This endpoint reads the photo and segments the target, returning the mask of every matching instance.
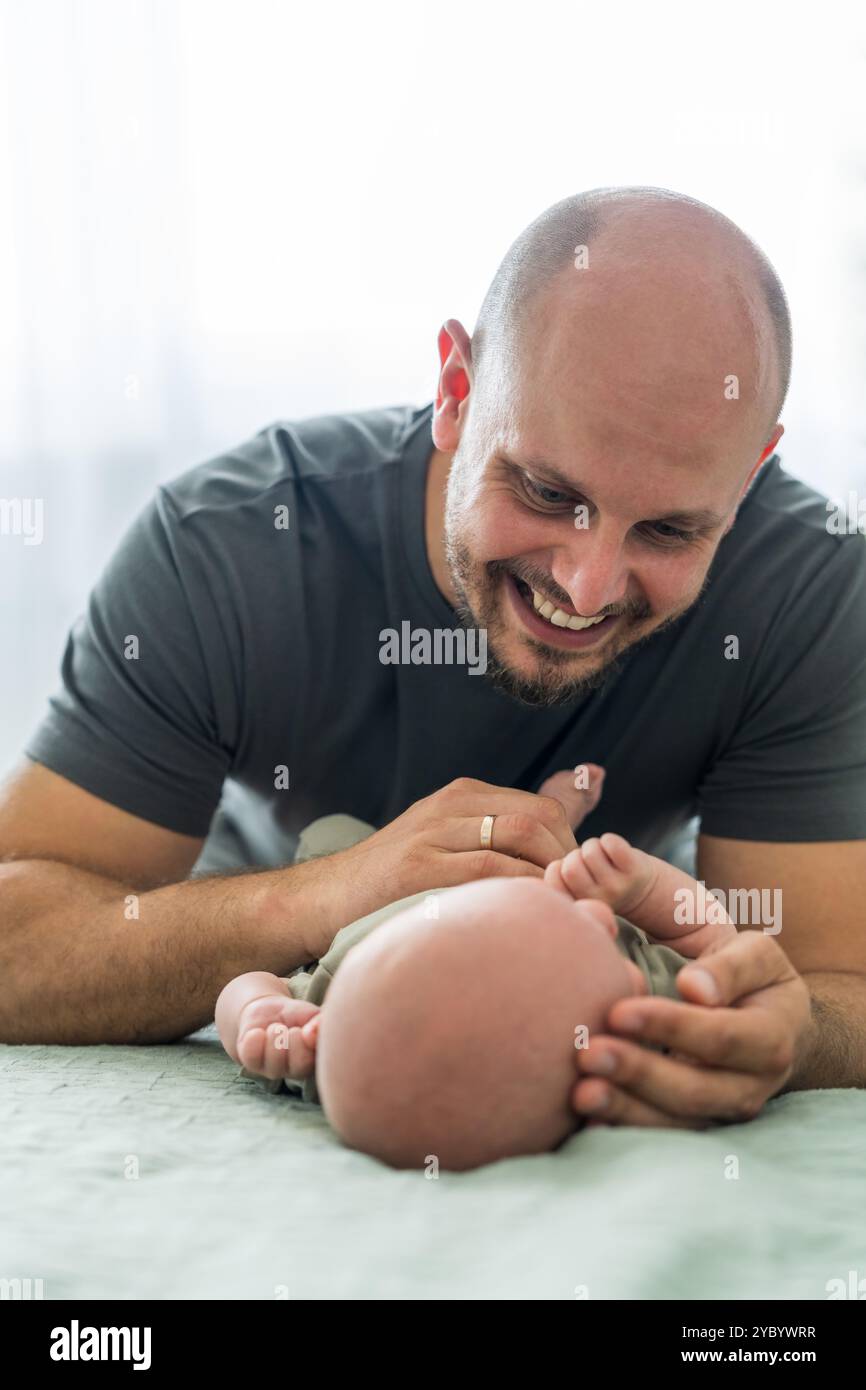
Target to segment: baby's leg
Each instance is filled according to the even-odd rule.
[[[315,1020],[319,1013],[319,1006],[294,999],[285,980],[267,972],[250,972],[234,978],[221,992],[216,1004],[215,1019],[220,1038],[229,1055],[249,1071],[274,1080],[281,1078],[300,1080],[312,1074],[315,1061]]]
[[[565,887],[576,899],[593,899],[605,902],[617,912],[643,927],[637,916],[645,916],[656,887],[661,861],[633,847],[620,836],[606,832],[601,838],[589,838],[562,859],[549,866],[545,876],[557,887]]]
[[[735,928],[718,902],[713,899],[708,904],[705,923],[685,922],[675,915],[680,902],[697,903],[698,887],[696,881],[679,869],[630,845],[623,837],[608,833],[597,839],[587,840],[558,863],[561,882],[575,898],[599,898],[656,940],[662,941],[686,955],[693,956],[715,941],[735,934]],[[545,875],[553,883],[555,865],[550,865]]]

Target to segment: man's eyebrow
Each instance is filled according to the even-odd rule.
[[[554,466],[541,459],[527,459],[522,465],[501,452],[498,456],[502,462],[513,469],[535,475],[543,482],[549,482],[554,486],[567,493],[571,493],[591,500],[581,484],[568,477]],[[698,530],[705,529],[713,529],[721,525],[726,518],[709,509],[694,509],[670,513],[656,518],[645,518],[645,522],[674,524]]]

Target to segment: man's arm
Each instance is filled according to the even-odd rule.
[[[775,939],[808,986],[812,1001],[812,1025],[801,1042],[787,1090],[866,1085],[866,926],[862,908],[866,901],[866,841],[856,840],[793,845],[722,839],[702,834],[698,841],[698,874],[709,888],[723,888],[729,896],[734,888],[777,891],[781,909],[781,930]]]
[[[181,1037],[212,1020],[215,999],[228,980],[254,966],[281,975],[318,955],[323,914],[319,910],[320,864],[181,882],[197,858],[202,840],[166,830],[114,807],[40,765],[29,765],[0,791],[0,1041],[15,1043],[159,1042]]]
[[[845,974],[825,972],[803,975],[811,996],[811,1024],[785,1090],[798,1090],[866,1086],[866,977],[862,974]]]
[[[863,916],[866,897],[866,841],[791,844],[739,841],[701,835],[698,842],[698,875],[709,888],[779,890],[783,925],[776,939],[809,988],[812,1001],[812,1022],[801,1046],[786,1090],[866,1086],[866,923]]]
[[[255,969],[281,976],[324,953],[340,927],[408,894],[494,876],[542,876],[547,865],[575,847],[574,838],[560,800],[461,778],[411,806],[393,822],[345,851],[297,866],[167,884],[190,871],[202,840],[170,831],[120,810],[37,764],[28,767],[0,792],[0,1041],[81,1044],[99,1042],[158,1042],[181,1037],[213,1019],[216,998],[229,979]],[[481,849],[480,827],[486,814],[496,815],[497,848]]]

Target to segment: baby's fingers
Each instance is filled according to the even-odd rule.
[[[564,857],[560,862],[560,870],[563,882],[575,898],[597,896],[600,887],[587,864],[581,848],[577,848]]]
[[[238,1040],[237,1047],[237,1055],[240,1065],[249,1071],[258,1074],[262,1074],[266,1040],[265,1030],[261,1027],[248,1029]]]
[[[321,1013],[319,1010],[301,1029],[301,1034],[308,1047],[315,1048],[318,1040],[319,1029],[321,1020]]]
[[[296,1026],[288,1028],[283,1024],[276,1023],[267,1030],[268,1036],[265,1063],[265,1074],[270,1077],[287,1077],[293,1080],[302,1080],[312,1074],[315,1062],[315,1051],[305,1043],[301,1027]]]

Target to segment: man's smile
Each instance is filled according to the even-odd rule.
[[[550,645],[562,649],[579,650],[600,644],[619,621],[618,615],[585,618],[556,606],[524,581],[506,572],[504,577],[506,590],[512,608],[522,623],[532,635]]]

